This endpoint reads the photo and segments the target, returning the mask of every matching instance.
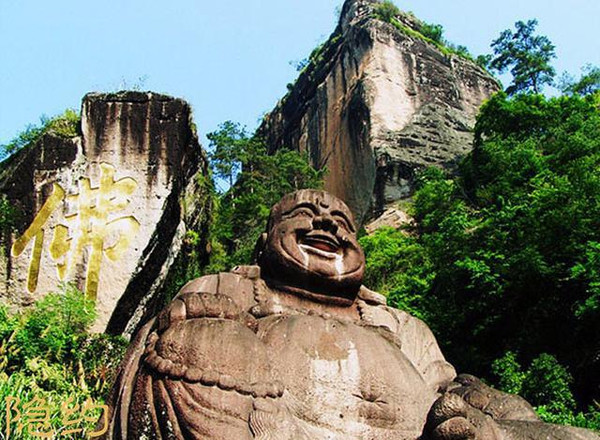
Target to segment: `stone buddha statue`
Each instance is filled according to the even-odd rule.
[[[272,208],[267,228],[257,244],[257,266],[239,266],[231,272],[200,277],[185,285],[167,308],[141,328],[130,346],[111,396],[107,439],[342,440],[492,439],[600,439],[589,431],[543,424],[524,400],[489,388],[472,376],[456,376],[454,368],[445,360],[432,333],[423,322],[402,311],[387,307],[385,297],[362,286],[365,259],[356,237],[356,227],[351,212],[342,201],[323,191],[303,190],[288,195]]]

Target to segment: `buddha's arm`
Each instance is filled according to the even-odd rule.
[[[449,392],[438,399],[434,404],[428,416],[428,420],[422,440],[600,440],[600,435],[592,431],[566,426],[553,425],[539,421],[527,420],[496,420],[491,415],[484,412],[467,403],[460,395]]]
[[[393,333],[401,346],[402,351],[416,368],[428,384],[435,390],[443,390],[456,376],[455,369],[445,359],[433,334],[429,328],[424,322],[404,311],[387,306],[385,296],[362,286],[359,293],[358,305],[362,321],[368,324],[386,328]]]
[[[456,374],[454,367],[446,361],[432,332],[426,324],[418,318],[414,317],[407,313],[399,310],[394,310],[395,316],[399,323],[398,335],[401,341],[402,346],[402,350],[409,358],[422,375],[427,383],[431,385],[437,390],[444,389],[454,378]]]
[[[114,389],[110,405],[114,409],[109,430],[104,438],[118,440],[138,438],[201,438],[207,431],[215,434],[209,438],[223,438],[222,433],[233,432],[238,439],[252,439],[249,422],[253,399],[268,396],[276,396],[280,390],[275,388],[272,379],[257,367],[256,362],[269,365],[262,344],[253,331],[257,322],[228,295],[219,293],[219,287],[231,288],[232,297],[245,292],[235,281],[240,277],[230,274],[201,277],[187,284],[167,307],[141,330],[132,343],[122,367],[120,378]]]
[[[571,427],[552,425],[541,422],[529,404],[519,396],[504,393],[489,387],[473,376],[467,375],[456,376],[454,368],[446,361],[431,331],[425,323],[405,312],[385,306],[383,300],[375,293],[363,288],[361,292],[363,301],[360,306],[362,320],[373,325],[386,327],[397,336],[403,352],[431,386],[444,393],[433,406],[428,416],[428,420],[423,440],[600,440],[600,435],[590,431]]]

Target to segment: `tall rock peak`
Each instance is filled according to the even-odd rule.
[[[408,13],[400,13],[393,24],[377,19],[374,12],[379,2],[374,0],[347,0],[343,6],[338,26],[327,41],[311,55],[311,59],[289,92],[265,118],[258,132],[262,135],[273,150],[286,147],[308,152],[313,165],[329,169],[324,188],[346,200],[360,220],[377,215],[395,201],[410,196],[416,171],[431,164],[452,170],[458,160],[470,150],[472,143],[472,129],[478,109],[483,101],[499,89],[497,81],[476,64],[429,41],[418,32],[420,21]]]
[[[376,0],[348,0],[343,4],[341,14],[340,13],[339,25],[343,31],[347,31],[348,27],[358,20],[368,17],[368,15],[372,13],[374,6],[379,2]]]

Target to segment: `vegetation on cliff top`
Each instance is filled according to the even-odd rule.
[[[80,117],[79,113],[72,109],[68,109],[61,114],[50,118],[45,115],[40,118],[40,124],[30,124],[13,139],[8,143],[0,146],[0,160],[35,142],[47,133],[51,133],[57,136],[65,138],[75,137],[80,134]]]
[[[443,37],[444,31],[443,26],[438,24],[431,24],[418,19],[411,13],[401,11],[391,0],[386,0],[374,6],[373,16],[382,21],[389,23],[401,32],[411,37],[420,39],[435,46],[439,50],[446,55],[453,54],[477,63],[482,67],[486,67],[485,58],[478,57],[474,58],[465,46],[461,45],[457,45],[447,40]],[[407,25],[402,22],[408,20],[412,25]]]

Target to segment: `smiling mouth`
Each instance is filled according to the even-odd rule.
[[[329,234],[325,233],[315,233],[311,232],[303,237],[300,241],[300,245],[310,249],[314,249],[328,253],[337,253],[341,247],[339,242],[337,238]]]

